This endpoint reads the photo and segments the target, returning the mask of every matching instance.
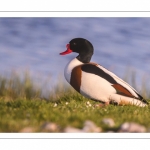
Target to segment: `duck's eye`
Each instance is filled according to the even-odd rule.
[[[76,45],[75,41],[73,44],[74,45]]]

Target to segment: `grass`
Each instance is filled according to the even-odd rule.
[[[70,126],[78,128],[82,128],[85,121],[90,120],[94,122],[98,126],[102,128],[103,132],[106,132],[110,130],[116,131],[122,123],[127,122],[135,122],[145,126],[147,129],[150,128],[149,124],[150,120],[149,113],[150,115],[150,107],[141,108],[134,106],[118,106],[110,105],[106,107],[96,107],[96,105],[100,103],[87,99],[73,90],[72,88],[69,88],[60,83],[56,86],[54,91],[49,91],[49,94],[47,98],[42,97],[42,87],[38,86],[30,77],[29,73],[27,73],[22,77],[14,73],[9,77],[0,77],[0,132],[20,132],[23,128],[28,127],[33,128],[33,132],[45,132],[42,127],[45,123],[49,122],[53,122],[59,125],[59,129],[54,132],[63,132],[65,127]],[[101,121],[105,118],[112,118],[116,124],[113,128],[106,125]],[[147,95],[148,90],[145,89],[144,94]],[[92,106],[87,105],[88,100]],[[149,99],[149,97],[146,98]]]

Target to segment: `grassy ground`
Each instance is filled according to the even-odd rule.
[[[55,91],[48,93],[50,93],[47,99],[41,97],[42,92],[41,88],[36,85],[32,80],[28,74],[27,74],[22,78],[15,74],[8,78],[0,76],[0,132],[21,132],[22,129],[26,127],[31,127],[33,130],[33,132],[44,132],[43,125],[48,122],[56,123],[60,127],[54,132],[63,132],[65,127],[70,126],[78,128],[82,128],[85,120],[90,120],[94,122],[98,126],[102,128],[102,132],[106,132],[110,130],[116,131],[122,123],[127,122],[135,122],[145,126],[147,129],[150,128],[150,123],[149,125],[150,119],[149,115],[150,113],[150,107],[142,108],[134,106],[118,106],[110,105],[106,107],[97,107],[98,102],[92,101],[83,97],[83,96],[79,94],[72,89],[65,88],[62,86],[55,87]],[[115,127],[109,127],[101,121],[105,118],[112,118],[115,123]],[[147,99],[150,97],[146,97]]]

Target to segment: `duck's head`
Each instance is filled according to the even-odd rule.
[[[90,62],[92,56],[94,51],[93,45],[87,40],[83,38],[76,38],[72,39],[69,43],[69,44],[66,45],[67,49],[67,50],[59,54],[61,55],[65,55],[70,53],[73,52],[79,53],[79,54],[76,58],[80,61],[84,63],[86,63]]]

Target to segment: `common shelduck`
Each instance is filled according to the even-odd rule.
[[[65,68],[64,75],[68,83],[78,92],[84,96],[90,99],[102,102],[102,103],[107,104],[128,105],[135,105],[140,106],[142,107],[147,106],[148,102],[132,87],[113,73],[108,70],[100,65],[99,64],[90,62],[92,56],[94,51],[93,45],[87,40],[83,38],[74,38],[66,45],[67,49],[67,50],[59,54],[61,55],[70,54],[68,53],[75,52],[79,54],[79,55],[68,63]]]

